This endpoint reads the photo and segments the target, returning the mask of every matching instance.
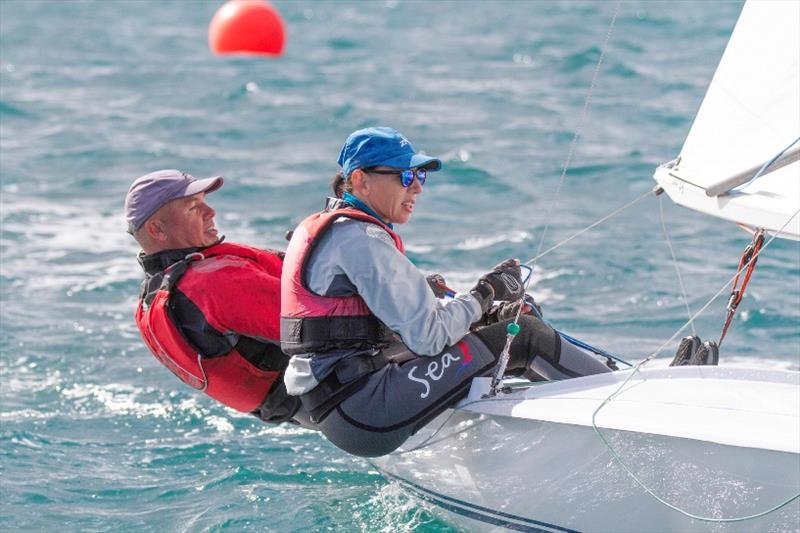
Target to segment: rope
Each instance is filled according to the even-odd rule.
[[[548,206],[545,216],[545,227],[542,232],[537,250],[537,258],[542,248],[549,225],[550,212],[557,202],[571,162],[576,144],[584,125],[593,92],[606,52],[620,8],[621,0],[618,0],[605,37],[597,63],[595,67],[577,127],[573,136],[561,173],[558,185],[553,200]],[[495,396],[502,384],[502,379],[510,357],[509,351],[514,338],[519,333],[520,329],[518,322],[524,305],[524,292],[520,299],[516,314],[513,322],[508,324],[506,341],[493,375],[488,396]],[[524,284],[524,291],[528,286],[531,275]],[[534,263],[531,267],[535,266],[535,257]]]
[[[542,318],[543,321],[551,327],[563,338],[575,345],[586,350],[607,358],[624,364],[630,367],[634,365],[621,357],[610,353],[604,350],[592,346],[585,342],[570,336],[556,329],[548,322]]]
[[[694,329],[694,319],[706,310],[719,296],[738,277],[742,270],[757,258],[800,211],[791,216],[779,231],[775,233],[763,247],[755,251],[748,260],[746,265],[739,268],[735,276],[730,280],[696,313],[692,316],[675,254],[664,223],[662,202],[660,204],[662,226],[676,269],[689,320],[652,354],[635,365],[629,375],[616,390],[609,395],[595,410],[592,415],[592,428],[615,459],[644,490],[662,504],[690,518],[707,522],[722,523],[739,522],[764,516],[789,504],[800,497],[800,493],[765,511],[747,516],[730,518],[701,517],[688,512],[668,502],[643,483],[611,445],[599,429],[596,422],[597,415],[601,409],[617,396],[642,366],[653,359],[689,325]],[[615,8],[585,100],[578,125],[572,139],[553,200],[548,206],[545,216],[546,223],[541,235],[535,256],[525,264],[534,267],[538,259],[627,208],[649,195],[651,191],[640,197],[545,251],[541,252],[549,226],[550,213],[557,202],[570,165],[579,136],[584,124],[593,91],[598,77],[620,8],[621,0],[616,3]],[[519,329],[518,323],[523,307],[524,296],[520,300],[514,320],[508,327],[506,342],[491,382],[489,397],[495,396],[500,387],[504,371],[508,363],[510,346]],[[765,164],[754,178],[758,177],[775,159]],[[531,277],[524,284],[526,290]],[[658,187],[653,191],[662,192]]]
[[[623,467],[636,483],[655,499],[664,505],[690,518],[706,522],[722,523],[741,522],[767,515],[783,507],[800,498],[800,491],[785,501],[767,510],[747,516],[728,518],[705,517],[692,514],[668,502],[663,498],[659,496],[642,481],[638,477],[608,441],[597,426],[596,419],[597,415],[601,409],[617,396],[643,365],[655,358],[664,348],[680,335],[682,331],[710,306],[738,277],[766,248],[770,245],[800,211],[799,208],[770,239],[756,252],[752,256],[746,264],[741,266],[732,278],[720,288],[702,308],[698,311],[665,342],[650,355],[635,365],[628,376],[615,391],[610,394],[595,410],[592,415],[592,428],[618,463]]]
[[[602,46],[600,55],[596,64],[580,116],[579,122],[572,139],[567,156],[563,165],[557,188],[554,194],[553,201],[549,203],[545,216],[546,223],[541,235],[537,249],[537,254],[534,258],[531,267],[535,267],[535,262],[539,255],[542,247],[549,227],[550,213],[557,202],[571,162],[578,139],[583,129],[594,89],[618,15],[622,0],[618,0],[615,5],[614,11]],[[494,397],[502,384],[502,379],[510,357],[509,350],[514,338],[521,331],[518,323],[524,304],[524,295],[520,299],[516,314],[512,323],[508,324],[506,341],[493,375],[488,395]],[[524,289],[527,289],[530,278],[524,284]]]
[[[737,187],[738,190],[744,189],[746,187],[761,176],[767,168],[768,168],[796,143],[800,142],[800,137],[799,137],[793,141],[785,148],[778,153],[772,158],[763,164],[763,165],[750,180],[742,184]]]
[[[682,296],[691,325],[693,335],[697,335],[694,322],[691,318],[692,316],[688,301],[687,292],[684,285],[679,266],[666,226],[663,207],[663,199],[659,196],[659,207],[662,229],[674,264],[680,287]]]
[[[754,233],[752,242],[745,249],[737,267],[739,271],[745,269],[744,276],[741,287],[738,287],[739,275],[737,274],[734,279],[727,307],[728,312],[717,345],[721,346],[738,307],[743,297],[748,284],[757,264],[757,257],[756,257],[763,243],[764,235],[764,231],[760,229]]]
[[[556,244],[543,252],[539,253],[538,254],[523,264],[528,265],[535,266],[535,262],[542,257],[557,249],[567,243],[600,224],[608,220],[637,203],[651,194],[661,194],[661,189],[657,187],[648,191],[637,198],[624,205],[567,238]]]
[[[706,310],[734,281],[749,264],[749,262],[740,269],[713,295],[709,301],[690,317],[688,321],[681,326],[669,339],[662,344],[649,356],[641,362],[646,362],[656,357],[662,350],[679,336],[687,326]],[[767,243],[762,246],[758,253],[753,255],[751,261],[757,258],[777,237],[788,225],[794,217],[800,214],[800,208],[791,215],[781,228],[774,233]]]
[[[621,392],[622,388],[626,385],[637,372],[642,365],[650,359],[645,359],[634,367],[627,379],[625,379],[618,389],[606,398],[594,412],[592,416],[592,427],[617,462],[622,466],[638,485],[660,503],[690,518],[704,522],[725,523],[740,522],[753,519],[767,515],[784,507],[800,497],[800,492],[786,500],[764,511],[746,516],[727,518],[720,518],[699,516],[684,510],[677,506],[668,502],[657,494],[643,482],[637,476],[623,459],[614,449],[596,425],[596,415],[602,408]]]
[[[632,369],[629,376],[595,409],[592,415],[592,427],[612,456],[642,489],[663,505],[692,519],[700,521],[718,523],[728,523],[741,522],[765,516],[782,508],[800,498],[800,492],[780,503],[764,511],[746,516],[727,518],[706,517],[693,514],[667,501],[646,485],[616,451],[597,426],[596,418],[600,410],[620,394],[623,389],[645,364],[652,360],[701,314],[731,285],[748,266],[750,262],[755,261],[763,250],[770,246],[777,237],[800,211],[799,208],[786,222],[760,249],[754,252],[747,264],[741,265],[732,278],[719,289],[701,309],[689,317],[688,321],[683,325],[665,342],[660,346],[649,356],[636,364]],[[400,453],[406,453],[419,450],[430,444],[452,418],[456,411],[455,408],[434,432],[416,446]],[[517,401],[511,398],[485,397],[481,399],[468,402],[459,407],[463,408],[484,401]],[[626,207],[644,198],[640,197],[636,201],[629,203]],[[469,426],[464,432],[473,428]],[[530,278],[526,279],[526,285]],[[519,316],[518,309],[517,320]]]
[[[558,185],[553,200],[548,206],[545,216],[546,223],[541,235],[537,251],[537,258],[542,247],[549,227],[550,213],[554,207],[558,200],[562,186],[565,180],[566,174],[571,162],[577,142],[584,125],[596,81],[601,68],[620,8],[621,0],[618,0],[615,5],[614,12],[609,25],[597,64],[596,64],[580,117],[578,125],[572,139],[571,143],[567,156],[563,165]],[[535,266],[535,258],[532,266]]]

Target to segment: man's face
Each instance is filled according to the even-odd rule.
[[[199,193],[191,196],[171,201],[160,209],[156,216],[163,225],[163,231],[167,236],[167,240],[164,244],[166,249],[174,249],[210,246],[218,241],[218,233],[214,223],[215,212],[205,201],[205,193]]]

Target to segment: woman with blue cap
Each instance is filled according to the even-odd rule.
[[[298,396],[328,440],[346,451],[361,456],[380,456],[395,450],[415,431],[467,394],[472,378],[492,373],[505,343],[510,308],[492,307],[494,301],[517,302],[525,296],[518,260],[508,259],[480,278],[471,292],[457,295],[444,305],[434,294],[438,289],[405,257],[403,244],[393,225],[409,222],[428,175],[441,169],[441,160],[415,152],[408,140],[393,128],[371,127],[350,134],[337,160],[342,169],[332,184],[337,197],[329,199],[324,210],[305,219],[293,233],[285,258],[281,287],[281,348],[292,357],[284,377],[288,392]],[[532,315],[522,315],[519,322],[521,330],[512,343],[508,368],[513,375],[531,371],[550,380],[610,371],[605,364],[563,340],[554,330]]]

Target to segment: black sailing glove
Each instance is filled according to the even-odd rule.
[[[509,320],[515,319],[521,302],[523,306],[521,315],[530,315],[541,318],[541,309],[531,296],[526,294],[523,300],[519,300],[512,302],[503,302],[491,306],[489,310],[476,322],[471,325],[471,329],[482,327]]]
[[[502,301],[512,301],[520,299],[524,296],[524,288],[521,275],[521,268],[517,259],[509,259],[494,267],[492,271],[482,276],[471,292],[481,305],[484,314],[495,300]]]
[[[451,291],[447,286],[444,277],[440,274],[433,274],[426,277],[428,283],[436,298],[441,299],[448,295]]]
[[[491,322],[489,323],[495,323],[513,319],[516,317],[518,310],[520,306],[521,300],[518,300],[514,302],[502,302],[492,307],[487,313],[487,317]],[[527,306],[524,306],[522,310],[521,314],[529,314],[531,309]]]

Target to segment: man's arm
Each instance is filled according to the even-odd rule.
[[[279,324],[280,304],[280,262],[273,263],[267,258],[258,262],[235,256],[218,256],[191,266],[191,275],[186,275],[179,285],[180,290],[195,304],[200,308],[209,324],[223,334],[232,332],[261,340],[279,342],[280,334]]]

